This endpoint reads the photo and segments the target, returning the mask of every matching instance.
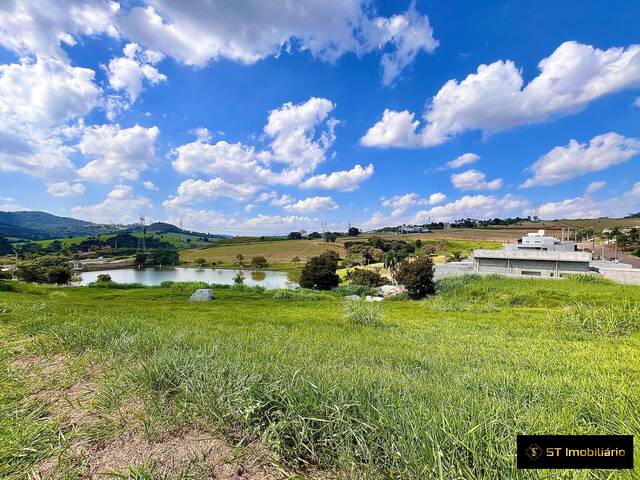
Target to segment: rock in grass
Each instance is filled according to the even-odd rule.
[[[380,287],[377,290],[378,295],[383,296],[389,296],[396,295],[401,293],[405,290],[402,286],[390,285],[384,285]]]
[[[348,295],[344,297],[345,300],[352,301],[360,301],[360,297],[357,295]]]
[[[211,301],[213,297],[211,289],[197,289],[191,296],[188,301]]]
[[[366,295],[365,299],[369,302],[376,302],[384,300],[383,297]]]

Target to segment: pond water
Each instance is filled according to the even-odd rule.
[[[218,284],[232,284],[238,270],[229,269],[195,268],[166,268],[146,268],[142,269],[130,268],[81,272],[79,285],[86,285],[95,281],[100,274],[109,274],[113,282],[122,283],[141,283],[145,285],[157,285],[164,281],[188,282],[195,281]],[[287,272],[258,270],[242,270],[245,277],[245,284],[251,286],[260,285],[266,288],[286,288],[288,283],[296,280]]]

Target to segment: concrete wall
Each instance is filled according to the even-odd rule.
[[[616,282],[621,283],[627,284],[640,285],[640,269],[612,269],[608,270],[600,268],[598,272],[604,276],[604,277]]]
[[[497,258],[475,258],[474,270],[478,272],[500,273],[504,273],[516,275],[530,276],[553,277],[562,276],[566,274],[589,273],[589,262],[564,261],[542,260],[511,259]]]

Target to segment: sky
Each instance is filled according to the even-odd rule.
[[[69,1],[1,0],[0,15],[0,210],[37,210],[104,223],[132,223],[143,213],[148,222],[167,221],[194,230],[232,234],[276,234],[299,230],[345,230],[349,224],[364,229],[458,219],[537,215],[543,219],[623,216],[640,210],[640,1],[435,1],[301,0],[297,1],[211,0]]]

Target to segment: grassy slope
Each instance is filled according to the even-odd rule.
[[[99,404],[118,405],[133,393],[148,405],[142,420],[150,435],[194,423],[234,436],[241,432],[258,437],[291,464],[313,464],[354,473],[411,478],[548,478],[548,472],[515,471],[513,454],[516,433],[640,433],[640,334],[611,339],[576,333],[554,322],[547,312],[576,299],[603,304],[625,300],[640,302],[640,288],[610,284],[594,285],[574,281],[484,279],[471,282],[432,307],[432,302],[384,302],[384,327],[355,327],[342,321],[338,300],[329,296],[323,300],[276,300],[268,293],[215,290],[215,301],[201,305],[184,302],[193,287],[157,288],[127,290],[20,287],[24,292],[0,292],[0,327],[22,343],[24,349],[36,348],[49,354],[61,351],[77,360],[100,355],[99,365],[110,365],[107,378],[97,386]],[[18,478],[40,457],[65,451],[55,439],[56,424],[38,425],[12,397],[20,397],[20,390],[0,395],[0,464]],[[566,478],[611,478],[607,472],[566,472]],[[479,307],[461,312],[446,310],[447,298],[452,309],[469,302]],[[633,472],[619,472],[615,478],[633,478]],[[30,454],[16,457],[16,444]],[[6,353],[10,341],[3,335],[1,347]],[[16,415],[22,428],[9,428]],[[28,336],[38,341],[25,344]]]

